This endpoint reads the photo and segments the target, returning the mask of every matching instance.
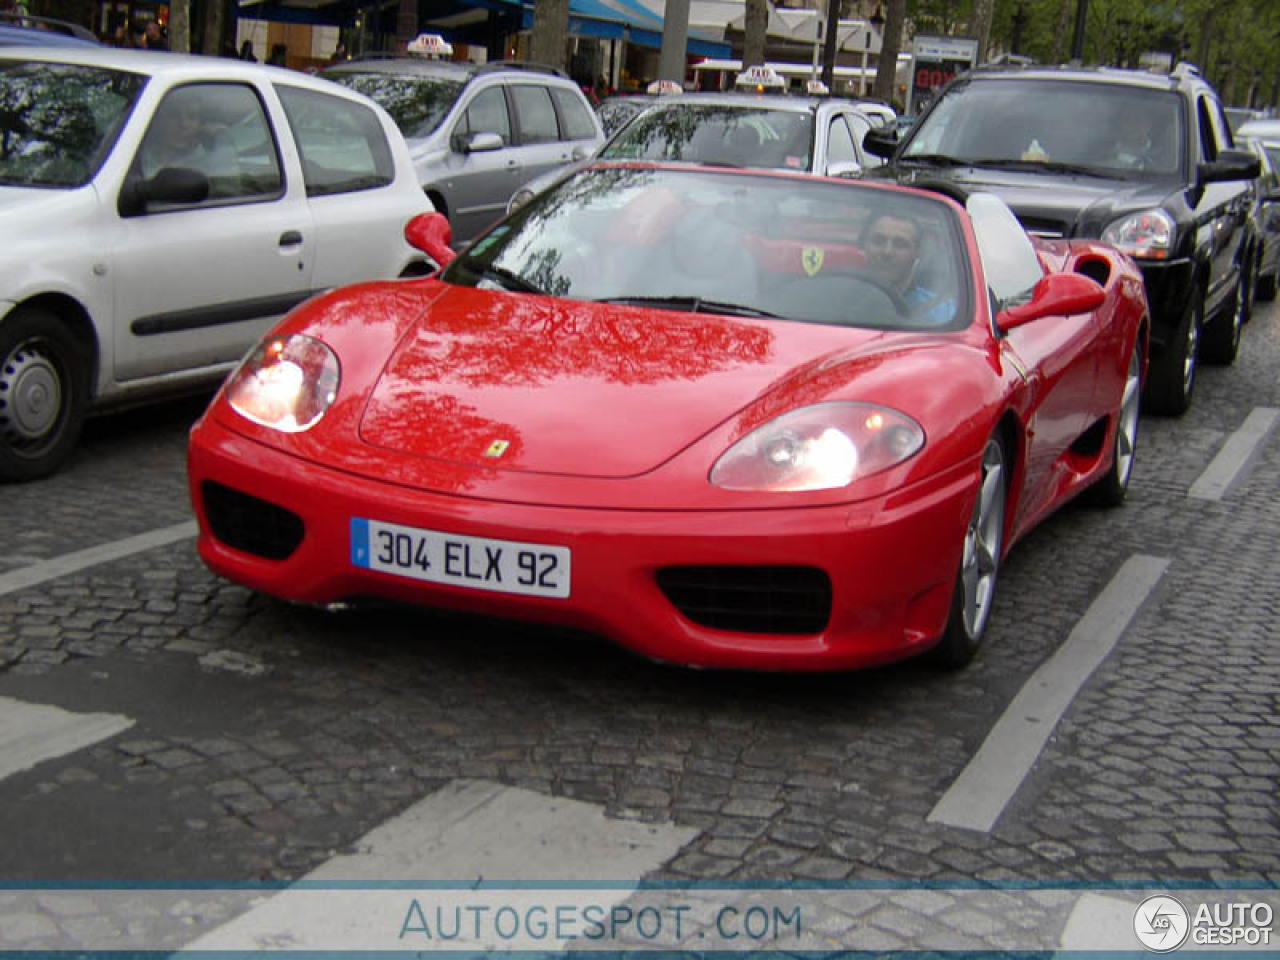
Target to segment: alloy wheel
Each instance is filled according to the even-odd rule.
[[[1116,475],[1120,488],[1127,486],[1132,469],[1138,429],[1141,387],[1141,361],[1139,349],[1135,347],[1127,374],[1119,412],[1116,442]]]
[[[976,638],[982,634],[990,614],[1000,557],[1004,522],[1005,500],[1005,470],[1003,452],[998,440],[991,440],[984,451],[981,469],[980,489],[964,542],[961,575],[963,586],[963,614],[965,630],[969,637]]]

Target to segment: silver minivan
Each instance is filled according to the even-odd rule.
[[[561,71],[536,65],[497,62],[481,65],[407,57],[348,61],[328,68],[321,75],[367,95],[387,110],[405,135],[421,185],[436,209],[450,219],[454,244],[466,243],[504,215],[508,199],[523,183],[556,168],[587,157],[605,139],[600,123],[581,89]]]

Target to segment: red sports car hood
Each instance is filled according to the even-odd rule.
[[[797,323],[753,320],[516,295],[451,286],[400,339],[372,389],[360,425],[361,440],[376,447],[458,463],[509,470],[609,478],[634,476],[651,471],[756,399],[772,394],[768,407],[780,411],[822,399],[850,373],[847,361],[898,338],[877,332]],[[846,373],[831,378],[833,364]]]

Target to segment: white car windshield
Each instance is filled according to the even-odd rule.
[[[624,127],[602,150],[601,158],[716,163],[729,166],[810,170],[814,117],[811,112],[713,104],[675,103],[652,107]]]
[[[421,139],[431,134],[439,125],[457,99],[464,85],[457,79],[409,74],[336,70],[325,72],[325,78],[342,84],[374,100],[388,112],[407,139]]]
[[[104,160],[147,79],[141,75],[106,68],[0,58],[0,185],[61,188],[77,187],[89,181]]]

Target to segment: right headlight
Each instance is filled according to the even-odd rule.
[[[860,402],[826,402],[795,409],[758,427],[732,445],[717,461],[708,478],[713,485],[730,490],[780,492],[812,491],[842,488],[861,478],[889,468],[914,456],[925,444],[924,430],[908,415],[886,407]]]
[[[331,349],[319,340],[300,334],[291,334],[281,337],[269,337],[257,346],[228,381],[226,397],[233,409],[248,420],[285,433],[298,433],[308,429],[321,419],[336,397],[340,379],[339,361]]]
[[[1164,211],[1157,208],[1131,214],[1114,221],[1103,230],[1101,239],[1137,259],[1162,260],[1170,258],[1173,254],[1176,226],[1172,218]]]

